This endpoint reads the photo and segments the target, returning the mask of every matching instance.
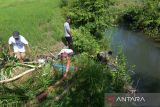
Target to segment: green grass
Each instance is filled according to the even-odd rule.
[[[7,43],[8,42],[8,38],[11,36],[13,31],[19,31],[21,34],[22,35],[27,38],[27,39],[33,47],[47,47],[47,48],[52,46],[53,47],[56,42],[60,40],[63,35],[63,24],[64,20],[62,15],[61,14],[61,8],[59,7],[60,3],[59,0],[0,0],[0,30],[0,37],[4,43]]]

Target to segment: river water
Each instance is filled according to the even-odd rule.
[[[119,27],[121,28],[116,28],[113,30],[108,30],[111,31],[106,33],[110,33],[112,32],[111,44],[111,48],[116,54],[117,52],[119,47],[121,47],[124,54],[127,59],[128,65],[135,65],[135,66],[134,70],[135,74],[132,72],[133,81],[135,86],[140,92],[144,92],[151,93],[160,92],[160,45],[154,43],[145,38],[144,34],[132,32],[124,29],[125,28]]]

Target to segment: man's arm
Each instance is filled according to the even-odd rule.
[[[27,40],[22,36],[21,37],[21,41],[26,45],[24,46],[28,48],[27,49],[30,55],[31,55],[31,49]]]
[[[71,36],[72,36],[71,32],[68,28],[67,30],[67,33]]]

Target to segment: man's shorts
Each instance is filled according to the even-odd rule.
[[[72,37],[65,37],[66,41],[70,44],[72,44]]]

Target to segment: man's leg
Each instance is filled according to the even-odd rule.
[[[16,52],[15,55],[17,59],[21,62],[21,53],[20,52]]]
[[[25,57],[25,53],[23,52],[20,53],[21,59],[22,64],[23,62]]]
[[[68,37],[68,43],[69,49],[70,49],[74,48],[72,46],[73,44],[72,37]]]
[[[66,41],[66,45],[69,46],[68,37],[65,37]]]

